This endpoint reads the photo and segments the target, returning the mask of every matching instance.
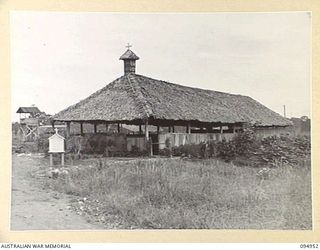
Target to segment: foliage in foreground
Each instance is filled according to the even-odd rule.
[[[60,175],[57,179],[49,179],[48,183],[53,189],[80,197],[74,204],[74,208],[81,214],[85,214],[87,218],[104,224],[106,228],[129,229],[137,228],[142,229],[171,229],[203,228],[220,229],[311,229],[312,219],[310,162],[303,166],[292,167],[287,165],[280,168],[267,168],[259,169],[247,167],[240,168],[232,164],[211,159],[207,160],[157,159],[138,159],[130,161],[112,161],[106,157],[91,163],[91,167],[82,168],[76,168],[64,175]]]

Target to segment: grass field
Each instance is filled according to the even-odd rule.
[[[310,166],[310,160],[296,167],[286,166],[269,169],[246,167],[239,167],[232,164],[212,159],[204,160],[185,160],[178,158],[141,159],[117,161],[106,158],[83,161],[88,167],[80,168],[74,168],[62,174],[56,179],[49,179],[47,184],[55,190],[80,197],[73,205],[74,209],[91,220],[104,224],[105,228],[128,229],[253,229],[312,229],[311,175]]]

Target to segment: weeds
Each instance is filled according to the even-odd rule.
[[[148,229],[152,228],[161,229],[213,228],[220,229],[311,229],[311,185],[310,168],[302,167],[290,167],[257,169],[249,167],[240,168],[231,163],[227,163],[214,159],[203,160],[163,159],[139,159],[131,161],[113,161],[107,158],[101,158],[93,166],[72,171],[54,180],[48,180],[49,184],[53,189],[63,192],[78,195],[82,200],[81,206],[75,203],[74,208],[99,222],[104,224],[106,228],[129,229]],[[87,198],[83,202],[83,197]]]

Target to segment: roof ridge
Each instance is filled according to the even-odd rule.
[[[136,98],[133,98],[133,99],[136,103],[138,107],[139,108],[143,110],[144,114],[145,117],[143,118],[149,117],[150,114],[152,114],[152,110],[149,106],[147,101],[142,93],[141,89],[139,85],[140,84],[133,84],[135,83],[135,79],[130,79],[130,76],[132,76],[132,74],[127,74],[126,77],[128,81],[132,91]]]

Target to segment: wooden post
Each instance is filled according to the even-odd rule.
[[[173,124],[172,129],[173,134],[175,132],[175,128]]]
[[[118,123],[117,126],[118,133],[120,133],[121,132],[120,127],[120,123]]]
[[[139,125],[139,133],[141,136],[142,132],[142,127],[143,126]]]
[[[152,155],[152,144],[150,139],[149,136],[148,120],[146,120],[145,123],[145,139],[146,145],[150,147],[150,151],[149,152],[151,157]]]
[[[80,122],[80,133],[82,137],[83,134],[83,122]]]
[[[222,138],[223,130],[223,126],[220,126],[220,139],[218,140],[222,141],[222,140],[223,136]]]
[[[64,157],[64,153],[61,153],[61,165],[64,166],[64,161],[65,163]]]
[[[106,132],[108,132],[109,128],[109,127],[108,123],[104,124],[106,125]]]
[[[53,166],[53,156],[51,152],[50,155],[50,166]]]
[[[187,125],[187,133],[190,134],[191,134],[191,126],[190,121]]]
[[[97,131],[97,125],[98,124],[94,123],[94,132],[96,135]]]
[[[157,131],[158,135],[160,131],[160,126],[158,124],[157,126]]]
[[[171,126],[168,126],[168,132],[171,133]]]
[[[36,128],[36,133],[35,134],[36,138],[39,138],[40,133],[39,124],[38,124]]]
[[[233,133],[236,133],[235,125],[233,125],[232,130],[233,128]]]
[[[66,137],[69,138],[70,136],[70,123],[72,122],[66,122]]]
[[[152,138],[149,138],[150,148],[150,156],[153,156],[153,147]]]
[[[145,123],[145,137],[148,142],[149,140],[149,131],[148,124],[148,120],[146,120]]]

